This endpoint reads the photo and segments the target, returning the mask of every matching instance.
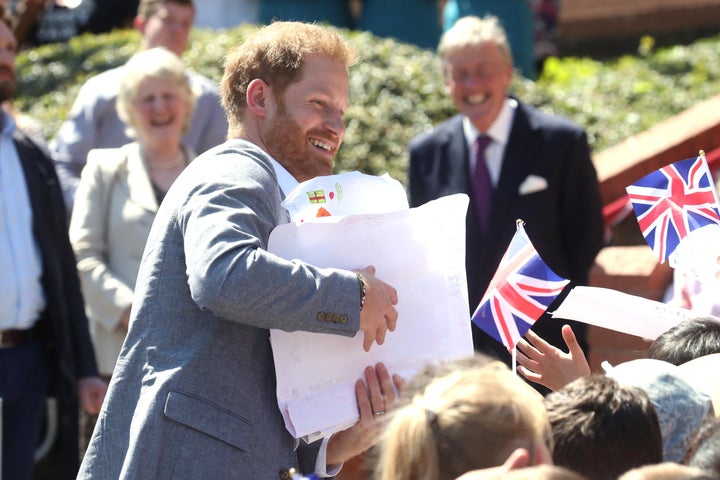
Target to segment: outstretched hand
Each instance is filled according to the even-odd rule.
[[[375,276],[376,270],[374,266],[369,266],[355,271],[361,275],[365,284],[365,301],[360,314],[360,330],[364,333],[363,345],[364,351],[369,351],[374,341],[379,345],[383,344],[388,330],[395,331],[398,314],[394,306],[398,301],[397,290]]]
[[[546,342],[531,330],[527,332],[526,336],[517,343],[517,353],[518,371],[527,379],[555,391],[576,379],[591,373],[588,362],[570,326],[565,324],[562,328],[562,336],[569,350],[568,354]]]

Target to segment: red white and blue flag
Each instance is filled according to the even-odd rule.
[[[662,264],[691,231],[713,224],[720,224],[720,213],[716,188],[704,155],[676,162],[647,175],[626,188],[641,230],[647,242]]]
[[[509,350],[513,350],[516,344],[542,315],[569,282],[556,274],[541,259],[524,230],[522,222],[518,221],[517,230],[489,286],[472,317],[473,323],[498,341],[504,344]]]

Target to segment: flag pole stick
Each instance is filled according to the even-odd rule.
[[[512,363],[512,370],[513,374],[517,374],[517,362],[516,351],[516,347],[513,347],[512,351],[511,349]]]

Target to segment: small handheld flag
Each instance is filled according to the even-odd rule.
[[[515,345],[541,316],[569,282],[556,274],[544,263],[533,246],[524,229],[522,220],[518,220],[516,232],[489,286],[472,317],[472,322],[510,350],[514,350]]]
[[[704,153],[700,152],[699,157],[678,161],[647,175],[626,188],[640,227],[646,241],[662,264],[691,231],[713,224],[720,224],[720,214],[717,193]]]

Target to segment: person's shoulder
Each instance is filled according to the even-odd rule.
[[[122,166],[126,164],[128,156],[134,151],[139,155],[137,143],[133,142],[116,148],[94,148],[88,151],[86,167],[91,170],[98,170],[105,173],[113,173]]]
[[[424,131],[412,138],[409,144],[410,150],[423,149],[448,140],[453,133],[462,132],[462,116],[458,114],[442,122],[431,129]]]
[[[37,141],[30,135],[19,128],[16,128],[13,132],[12,137],[16,145],[33,152],[39,155],[48,161],[51,162],[52,157],[46,145]]]
[[[119,84],[122,77],[123,67],[119,66],[99,73],[88,78],[82,85],[78,94],[78,98],[101,97],[116,96],[119,88]]]
[[[561,131],[566,131],[575,133],[584,132],[584,128],[574,121],[565,116],[543,110],[520,101],[518,101],[518,112],[526,117],[533,126],[540,129],[549,129]]]
[[[110,81],[115,82],[120,80],[124,70],[123,65],[108,69],[91,76],[85,81],[84,85],[101,85],[105,84]]]
[[[268,154],[251,142],[238,139],[231,139],[202,153],[189,164],[173,186],[174,190],[183,190],[185,196],[191,197],[203,192],[242,188],[241,189],[269,192],[274,190],[277,186],[277,179],[271,158]]]
[[[187,70],[188,78],[193,89],[197,91],[201,95],[208,95],[208,94],[217,96],[219,93],[218,84],[209,78],[193,70]]]
[[[215,162],[212,168],[213,171],[224,170],[231,172],[238,170],[237,166],[238,162],[246,164],[248,160],[253,163],[272,168],[271,157],[263,150],[258,146],[252,142],[240,139],[231,139],[206,151],[191,162],[190,166],[202,170],[207,170],[206,162]]]

